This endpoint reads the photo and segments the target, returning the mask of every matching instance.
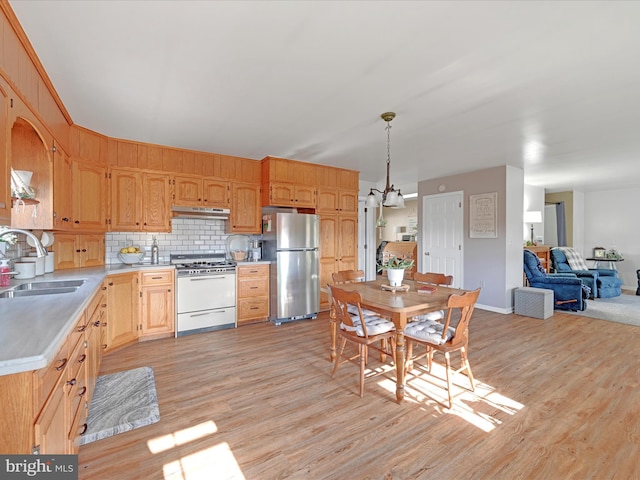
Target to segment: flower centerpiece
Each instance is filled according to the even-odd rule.
[[[386,270],[390,286],[401,286],[404,276],[405,270],[412,268],[414,264],[414,260],[410,260],[396,257],[392,257],[380,266],[380,271]]]

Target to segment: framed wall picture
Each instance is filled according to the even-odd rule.
[[[470,238],[497,238],[497,192],[491,192],[482,194],[470,195],[470,208],[469,212],[470,222]]]
[[[606,256],[606,249],[602,247],[595,247],[593,250],[593,257],[596,258],[605,258]]]

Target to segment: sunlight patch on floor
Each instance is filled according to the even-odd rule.
[[[447,409],[448,401],[446,385],[446,372],[444,366],[434,362],[432,375],[419,367],[408,372],[405,378],[405,392],[404,401],[432,406],[440,412],[455,415],[486,432],[491,431],[503,423],[493,415],[496,411],[514,415],[524,407],[524,405],[499,393],[496,388],[481,382],[475,379],[475,392],[470,390],[470,384],[467,376],[460,373],[453,376],[453,404],[451,409]],[[386,390],[395,398],[396,389],[395,376],[395,367],[388,365],[383,369],[390,372],[391,377],[386,376],[376,383]],[[376,367],[376,373],[380,373],[380,367]]]
[[[168,463],[163,466],[164,480],[210,480],[214,478],[217,480],[246,480],[228,444],[226,443],[221,443],[213,447],[202,450],[194,454],[183,457],[179,460]]]
[[[151,453],[156,454],[187,443],[217,432],[217,425],[212,421],[208,421],[197,425],[177,431],[171,434],[165,435],[152,439],[147,442],[148,447]]]

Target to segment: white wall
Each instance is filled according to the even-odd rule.
[[[542,223],[537,224],[533,224],[534,228],[534,240],[541,236],[543,245],[545,241],[545,210],[544,206],[545,200],[545,188],[524,184],[523,213],[527,211],[540,211],[542,214]],[[531,224],[523,223],[523,243],[531,239]]]
[[[587,257],[591,256],[593,247],[614,248],[621,252],[625,260],[617,264],[619,274],[623,281],[623,288],[635,290],[637,286],[636,270],[640,269],[640,225],[638,211],[640,203],[640,187],[611,190],[584,193],[584,213],[582,222],[584,234],[583,243],[584,249],[582,253]],[[574,219],[574,228],[578,222]]]

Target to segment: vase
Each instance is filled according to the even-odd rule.
[[[396,269],[388,268],[387,272],[389,283],[392,286],[398,287],[402,285],[405,269]]]

